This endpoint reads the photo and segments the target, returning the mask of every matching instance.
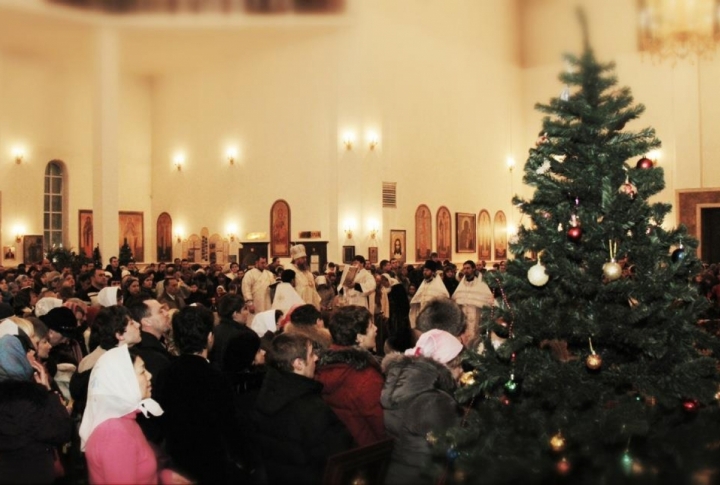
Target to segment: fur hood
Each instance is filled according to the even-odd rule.
[[[395,353],[386,356],[382,362],[382,369],[386,376],[386,380],[381,399],[383,407],[387,409],[392,408],[404,401],[408,401],[425,392],[433,390],[440,390],[452,395],[455,388],[455,384],[451,372],[447,367],[428,358],[420,356],[407,356],[403,354]]]

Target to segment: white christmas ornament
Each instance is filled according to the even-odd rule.
[[[533,285],[539,287],[544,286],[548,282],[549,278],[548,274],[546,272],[546,268],[541,263],[539,258],[538,262],[529,269],[527,275],[529,282]]]

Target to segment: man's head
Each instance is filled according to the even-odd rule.
[[[272,340],[266,361],[269,366],[281,371],[290,372],[310,378],[313,378],[315,373],[315,364],[318,357],[314,353],[311,340],[304,336],[296,334],[290,334],[284,333],[279,335]]]
[[[458,338],[462,335],[466,327],[464,315],[459,306],[452,300],[445,298],[436,298],[427,303],[423,310],[418,314],[416,328],[421,332],[426,332],[432,329],[438,329],[445,330]]]
[[[365,266],[366,262],[365,258],[361,255],[356,255],[353,259],[352,265],[353,267],[362,268]]]
[[[214,324],[212,313],[204,307],[200,306],[189,306],[180,310],[174,315],[172,320],[173,338],[181,354],[186,355],[198,354],[212,347],[213,337],[212,331]]]
[[[117,257],[114,256],[110,258],[110,264],[113,269],[117,269],[119,266],[119,261]]]
[[[267,267],[267,260],[266,258],[261,256],[256,260],[255,264],[255,268],[259,270],[260,271],[264,271]]]
[[[230,272],[234,274],[235,274],[239,271],[240,267],[238,263],[232,263],[230,266]]]
[[[436,264],[439,263],[440,263],[439,257],[437,252],[432,252],[430,256],[430,257]]]
[[[391,265],[389,260],[381,260],[379,265],[379,269],[381,273],[386,273],[390,271],[391,271]]]
[[[218,313],[221,318],[234,320],[235,313],[241,313],[244,306],[244,302],[243,297],[239,294],[228,294],[221,299],[218,306]]]
[[[368,350],[375,348],[375,340],[377,329],[372,320],[369,310],[363,307],[352,305],[341,307],[332,315],[329,328],[333,341],[336,345],[347,346],[357,345]]]
[[[140,322],[142,331],[152,334],[159,339],[170,331],[170,325],[167,307],[156,300],[146,296],[141,296],[130,299],[124,303],[133,320]]]
[[[307,257],[305,248],[303,244],[298,244],[291,247],[291,259],[297,267],[302,270],[306,270]]]
[[[295,271],[288,269],[287,270],[283,270],[281,276],[281,282],[286,283],[294,284],[295,276],[296,276]]]
[[[171,296],[176,296],[179,292],[179,281],[175,276],[170,278],[166,278],[164,288],[166,293]]]
[[[471,281],[475,278],[476,264],[471,260],[463,262],[462,273],[466,280]]]
[[[305,326],[317,325],[322,323],[321,313],[311,304],[307,304],[298,307],[293,310],[290,316],[290,320],[294,325]]]
[[[428,281],[432,280],[435,274],[436,269],[436,265],[434,261],[432,260],[427,260],[424,265],[423,268],[423,278],[427,281]]]
[[[95,268],[92,273],[90,281],[92,286],[98,289],[106,288],[108,279],[105,271],[101,268]]]
[[[456,275],[456,269],[455,265],[446,265],[444,269],[444,277],[450,279],[454,279]]]
[[[132,319],[129,312],[123,306],[109,306],[101,309],[96,316],[92,327],[92,331],[97,333],[100,347],[106,350],[116,347],[120,344],[124,343],[130,346],[140,343],[141,339],[140,326],[139,322]]]

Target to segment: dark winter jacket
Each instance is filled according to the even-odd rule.
[[[153,375],[153,384],[155,384],[160,375],[170,364],[174,357],[168,351],[160,340],[152,334],[141,331],[141,343],[136,346],[139,353],[145,364],[146,369]],[[158,418],[150,414],[146,418],[143,413],[138,413],[137,420],[145,435],[148,440],[156,444],[160,444],[163,439],[163,435]],[[153,399],[158,400],[157,393],[157,386],[153,385],[151,392]]]
[[[321,398],[322,384],[312,379],[296,374],[269,368],[256,402],[255,415],[257,434],[268,479],[271,484],[320,484],[325,464],[329,456],[350,449],[353,443],[351,435],[329,406]]]
[[[365,446],[385,438],[385,429],[383,419],[383,410],[380,404],[380,395],[385,381],[375,357],[367,351],[358,348],[333,345],[322,356],[317,365],[315,379],[323,384],[322,397],[346,426],[359,446]]]
[[[432,483],[437,478],[427,474],[425,469],[432,461],[431,446],[428,441],[428,433],[432,432],[438,436],[451,427],[460,424],[459,408],[452,394],[455,384],[449,369],[443,365],[424,357],[412,357],[401,354],[391,354],[384,359],[382,365],[386,375],[386,380],[381,397],[386,430],[396,440],[386,480],[386,484],[403,483]]]
[[[164,410],[161,420],[166,448],[177,469],[200,484],[212,484],[229,483],[235,479],[227,474],[231,467],[231,462],[242,462],[242,448],[243,432],[236,418],[231,385],[222,373],[213,368],[204,357],[196,355],[181,355],[157,378],[157,400]]]
[[[254,334],[255,332],[246,326],[231,319],[227,318],[222,318],[217,326],[214,327],[213,332],[214,343],[208,357],[213,367],[222,371],[226,349],[230,340],[244,333],[250,333]]]
[[[0,484],[40,483],[52,483],[54,479],[54,448],[71,440],[72,422],[70,416],[57,395],[50,393],[42,386],[33,382],[11,380],[0,382]]]

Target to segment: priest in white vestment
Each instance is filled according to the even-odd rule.
[[[469,260],[463,264],[462,271],[463,276],[458,286],[452,296],[452,298],[459,306],[465,315],[466,325],[466,329],[463,339],[466,345],[470,343],[477,337],[480,328],[482,307],[494,305],[494,297],[488,285],[480,277],[476,275],[476,266],[473,261]]]
[[[320,310],[320,297],[316,289],[314,276],[308,267],[306,251],[304,245],[298,244],[290,248],[292,263],[287,267],[295,272],[295,289],[306,304],[311,304]]]
[[[353,260],[352,264],[343,271],[338,289],[339,294],[345,297],[345,305],[355,305],[370,308],[368,298],[375,293],[376,283],[374,276],[369,271],[364,268],[365,264],[365,258],[360,255],[356,255]]]
[[[409,316],[410,320],[411,328],[415,329],[417,317],[420,312],[429,301],[438,298],[449,298],[449,294],[442,280],[442,278],[436,275],[437,265],[433,260],[427,260],[423,267],[423,281],[410,302],[410,312]]]
[[[241,288],[243,297],[250,313],[247,324],[250,326],[255,315],[271,309],[270,286],[275,283],[275,276],[267,269],[267,259],[264,257],[259,257],[256,262],[254,268],[246,272],[243,278]]]
[[[294,306],[300,306],[305,304],[305,302],[297,292],[293,285],[296,280],[296,275],[294,270],[286,269],[281,273],[281,282],[277,284],[275,294],[271,308],[275,310],[281,310],[285,316]]]

